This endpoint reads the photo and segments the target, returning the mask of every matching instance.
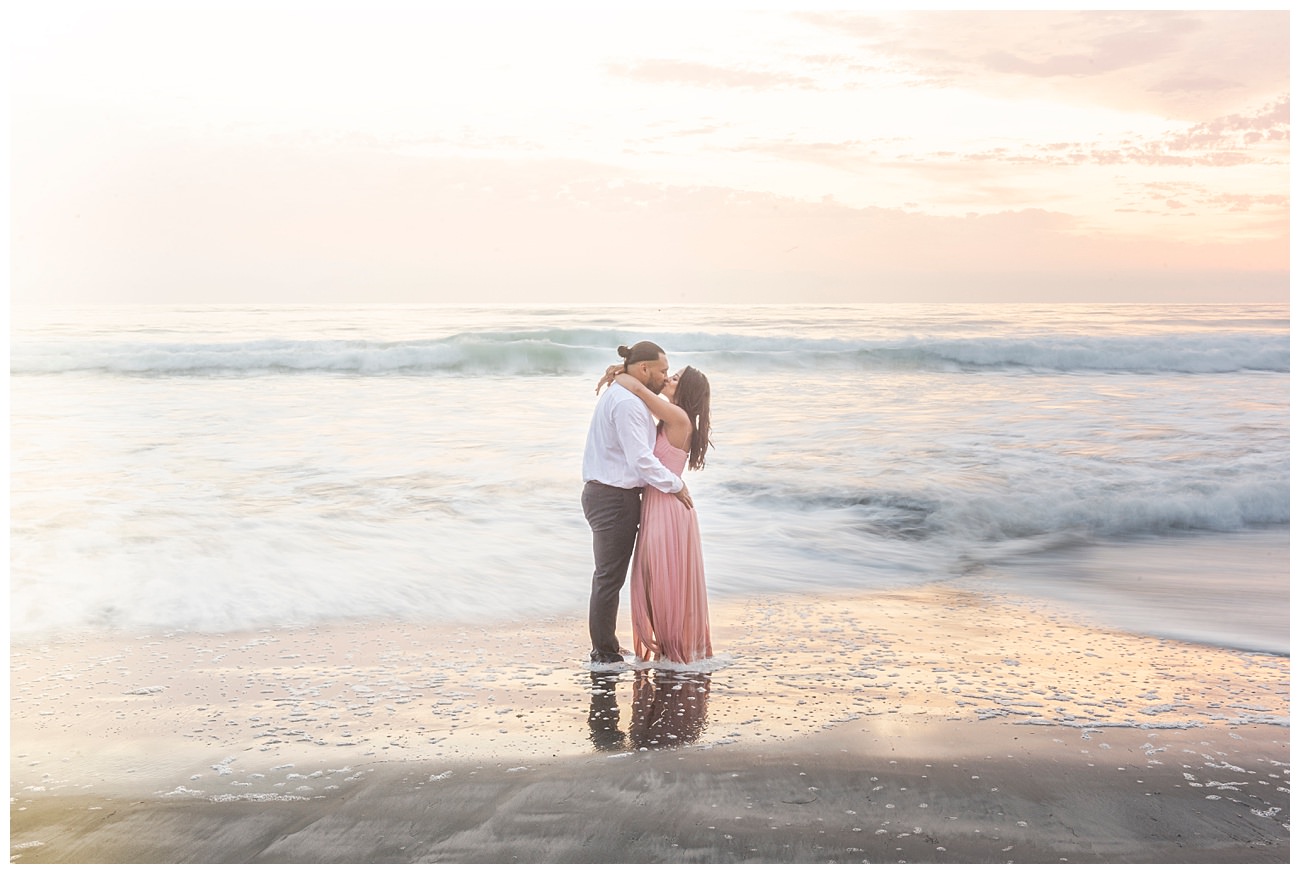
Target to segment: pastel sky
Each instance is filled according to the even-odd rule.
[[[639,303],[969,301],[1287,301],[1289,269],[1289,15],[1287,11],[881,11],[855,4],[730,6],[726,5],[480,4],[365,2],[81,3],[47,0],[11,12],[11,296],[16,304],[147,302]]]

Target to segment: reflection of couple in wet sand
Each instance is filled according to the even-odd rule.
[[[631,564],[631,606],[634,650],[637,658],[687,664],[712,655],[700,533],[690,493],[681,477],[686,469],[702,469],[710,441],[710,388],[706,376],[689,366],[670,376],[667,354],[653,342],[645,341],[617,350],[624,363],[611,366],[596,387],[609,386],[595,405],[583,458],[583,509],[593,533],[594,569],[588,618],[594,666],[622,664],[625,660],[616,635],[620,592]]]
[[[706,722],[709,674],[638,670],[634,679],[632,717],[627,732],[619,726],[620,714],[616,696],[616,675],[592,672],[592,697],[588,720],[591,741],[597,750],[621,750],[664,749],[693,743],[698,740]]]

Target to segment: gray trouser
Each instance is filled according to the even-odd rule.
[[[589,628],[592,645],[591,658],[593,662],[617,662],[623,660],[616,634],[620,592],[625,582],[639,526],[641,503],[641,489],[623,489],[588,480],[581,495],[584,513],[593,533],[593,550],[595,569],[593,574],[589,607]]]

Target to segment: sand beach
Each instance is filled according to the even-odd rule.
[[[39,863],[416,862],[487,863],[909,862],[913,863],[1286,862],[1289,858],[1289,658],[1108,631],[1033,600],[936,587],[849,597],[769,597],[714,608],[715,659],[701,672],[641,668],[594,675],[583,662],[584,617],[521,625],[359,623],[222,634],[86,635],[11,647],[11,861]]]

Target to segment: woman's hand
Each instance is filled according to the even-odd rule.
[[[602,388],[613,383],[618,373],[621,372],[623,365],[617,364],[609,366],[602,377],[598,382],[595,390],[598,395]]]

